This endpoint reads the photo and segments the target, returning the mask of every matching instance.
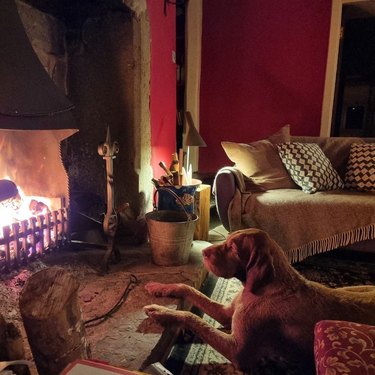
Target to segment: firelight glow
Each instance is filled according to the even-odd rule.
[[[29,219],[29,218],[37,215],[38,214],[44,214],[48,212],[51,202],[49,198],[33,196],[26,196],[21,188],[18,186],[19,197],[16,198],[14,203],[10,202],[10,204],[4,204],[0,203],[0,232],[2,232],[1,228],[5,226],[10,225],[15,222]],[[33,201],[39,203],[40,201],[43,205],[42,209],[35,214],[32,212],[31,207]],[[8,176],[4,178],[10,180]]]

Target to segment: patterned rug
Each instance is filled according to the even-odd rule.
[[[295,268],[308,279],[319,282],[330,287],[336,287],[354,285],[375,285],[375,253],[363,253],[340,250],[310,257],[301,262],[294,264]],[[236,370],[223,356],[188,332],[184,332],[178,339],[165,365],[174,375],[243,375],[244,373]],[[240,288],[240,282],[236,279],[225,280],[210,275],[203,286],[202,291],[213,299],[225,303],[229,303]],[[292,370],[276,368],[273,363],[266,363],[260,371],[262,375],[296,374]],[[208,316],[197,310],[192,310],[215,327],[221,327],[218,323]]]

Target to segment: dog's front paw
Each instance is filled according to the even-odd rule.
[[[150,282],[145,285],[145,288],[148,292],[150,294],[157,297],[169,297],[182,298],[183,296],[183,288],[184,287],[179,284],[166,284],[155,282]]]
[[[144,310],[147,316],[158,323],[164,326],[171,324],[184,325],[184,311],[178,311],[172,310],[163,306],[154,304],[150,305],[144,307]]]

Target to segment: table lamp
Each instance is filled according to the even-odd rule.
[[[186,168],[186,173],[187,185],[191,184],[192,180],[192,166],[190,163],[190,147],[194,146],[199,147],[206,147],[207,145],[200,135],[194,124],[194,122],[191,113],[188,111],[185,112],[186,126],[186,133],[184,139],[184,146],[187,147]]]

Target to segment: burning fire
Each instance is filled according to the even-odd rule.
[[[23,131],[3,130],[0,139],[0,273],[7,269],[25,262],[46,252],[61,248],[69,242],[69,211],[67,207],[69,196],[68,182],[67,175],[61,160],[60,147],[60,139],[65,133],[37,130]]]
[[[16,186],[14,182],[9,179],[0,179],[0,270],[14,262],[40,254],[52,244],[56,242],[59,236],[56,221],[51,229],[49,225],[51,221],[50,199],[42,197],[30,196],[25,195],[22,189]]]
[[[17,186],[18,194],[8,197],[0,202],[0,235],[3,227],[11,224],[15,222],[25,220],[29,218],[40,214],[44,214],[48,213],[51,202],[49,198],[32,196],[26,196],[21,188]],[[10,181],[9,177],[4,179]]]

